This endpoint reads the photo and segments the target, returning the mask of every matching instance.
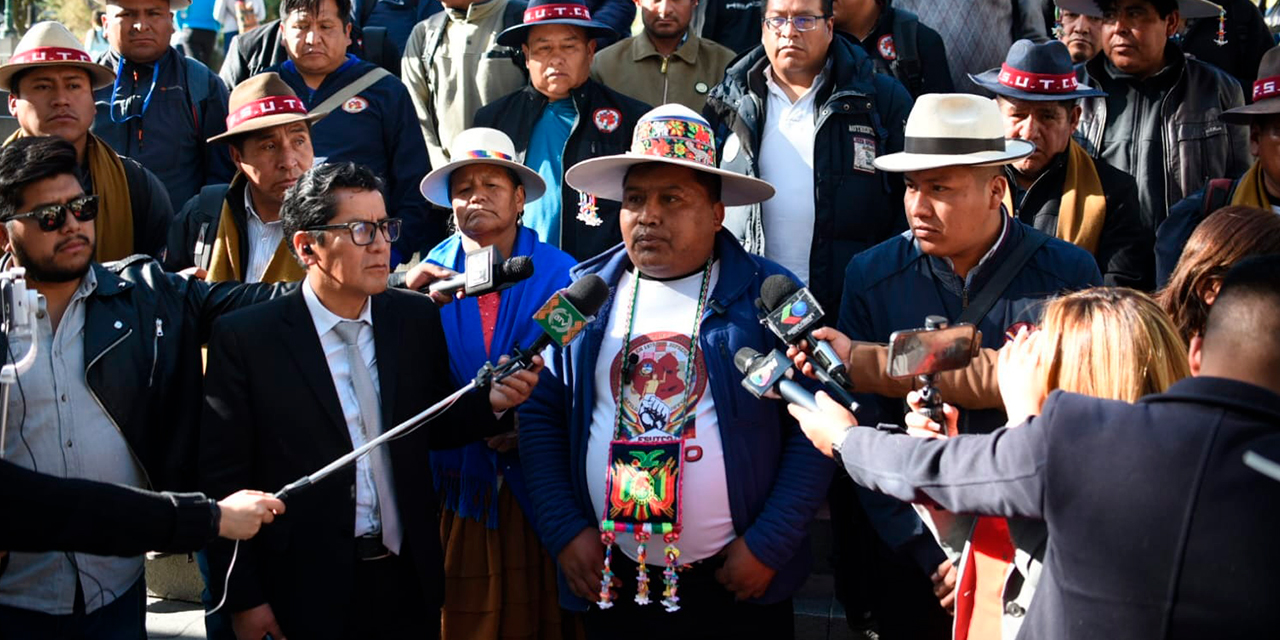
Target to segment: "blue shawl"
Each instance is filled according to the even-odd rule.
[[[470,381],[485,362],[495,362],[517,344],[524,347],[532,344],[542,332],[531,317],[554,293],[570,284],[569,270],[577,263],[569,254],[539,240],[536,232],[523,226],[518,229],[512,256],[530,256],[534,264],[534,276],[502,292],[490,350],[486,351],[477,298],[458,299],[441,308],[440,314],[449,353],[453,382],[460,386]],[[498,477],[500,472],[531,523],[533,512],[521,471],[517,450],[500,455],[481,440],[457,449],[433,451],[430,456],[436,490],[445,507],[494,529],[498,527],[497,506]],[[425,261],[458,271],[464,269],[465,255],[460,234],[455,234],[431,250]]]

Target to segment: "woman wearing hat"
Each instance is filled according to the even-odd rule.
[[[445,558],[446,595],[442,621],[442,639],[470,640],[559,637],[561,620],[555,601],[555,566],[535,535],[531,506],[516,445],[514,432],[452,450],[432,452],[431,459],[436,488],[442,498],[441,532]],[[432,249],[425,260],[461,273],[467,252],[494,245],[502,257],[527,256],[534,260],[534,275],[501,292],[464,298],[442,307],[440,315],[449,349],[451,373],[458,386],[470,381],[485,362],[495,362],[518,345],[531,345],[542,331],[530,318],[556,291],[570,284],[569,269],[576,263],[571,256],[539,239],[537,233],[521,224],[525,203],[542,197],[546,184],[534,171],[514,161],[513,142],[504,134],[490,128],[472,128],[457,134],[450,148],[451,162],[430,172],[421,183],[422,194],[432,203],[453,210],[454,235]]]

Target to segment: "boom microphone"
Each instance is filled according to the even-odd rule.
[[[846,404],[852,400],[846,390],[853,387],[846,371],[846,366],[828,342],[812,338],[811,331],[817,327],[824,314],[821,307],[808,289],[799,286],[786,275],[776,274],[765,279],[761,286],[760,305],[765,314],[764,322],[779,338],[789,345],[797,344],[801,339],[807,340],[812,349],[813,359],[818,377],[838,399]]]
[[[553,343],[563,346],[569,344],[603,306],[609,295],[608,286],[601,277],[591,274],[581,278],[555,294],[535,313],[532,319],[542,328],[544,332],[528,349],[514,349],[510,360],[492,369],[493,380],[498,381],[520,370],[528,368],[532,363],[532,358]],[[480,378],[488,374],[490,365],[486,364],[477,377]]]
[[[428,288],[428,293],[443,293],[451,297],[460,290],[468,296],[478,296],[503,290],[532,276],[534,271],[532,259],[526,256],[517,256],[499,263],[496,249],[491,245],[466,254],[464,271],[453,276],[432,283]]]
[[[759,399],[770,390],[775,390],[786,401],[803,407],[811,411],[818,411],[815,397],[799,384],[785,377],[792,364],[781,351],[775,349],[766,357],[750,347],[742,347],[735,353],[734,362],[737,369],[745,375],[741,385]]]

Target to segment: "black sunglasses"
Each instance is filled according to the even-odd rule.
[[[311,231],[336,230],[348,230],[355,245],[360,246],[367,246],[374,242],[376,230],[381,229],[384,237],[389,243],[397,241],[400,235],[402,221],[397,218],[385,218],[377,222],[367,221],[355,221],[339,224],[319,225],[306,227],[302,230]]]
[[[86,195],[63,204],[52,204],[41,206],[29,212],[15,215],[5,218],[4,222],[28,218],[35,218],[39,229],[46,232],[55,232],[63,226],[68,212],[78,221],[85,222],[94,220],[98,213],[99,196],[95,195]]]

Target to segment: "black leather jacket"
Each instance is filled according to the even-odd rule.
[[[1210,178],[1239,177],[1250,165],[1247,127],[1226,124],[1218,117],[1224,110],[1244,105],[1242,90],[1236,80],[1216,67],[1183,55],[1179,48],[1171,42],[1166,45],[1167,69],[1141,82],[1125,76],[1109,64],[1104,54],[1100,54],[1087,64],[1088,84],[1107,90],[1108,96],[1083,100],[1084,113],[1075,135],[1089,153],[1132,175],[1136,181],[1145,224],[1154,231],[1168,215],[1169,207],[1203,187]],[[1160,148],[1148,150],[1130,149],[1121,141],[1141,134],[1130,133],[1159,125]],[[1159,82],[1166,82],[1157,113],[1126,102],[1132,86],[1138,92],[1159,91]]]
[[[567,170],[578,162],[592,158],[623,153],[629,149],[633,130],[639,118],[650,109],[648,105],[612,90],[588,78],[585,83],[573,90],[571,96],[577,111],[577,119],[564,148],[562,167]],[[619,222],[620,202],[597,199],[598,215],[603,224],[591,226],[578,219],[579,193],[562,180],[562,212],[561,235],[558,246],[579,261],[592,257],[618,244],[622,239]],[[534,128],[548,102],[547,97],[529,85],[486,106],[476,112],[474,126],[495,128],[505,133],[513,140],[518,162],[524,162]],[[621,117],[617,123],[601,119],[601,124],[597,124],[597,113],[607,109],[617,110]],[[541,239],[555,244],[554,239]]]
[[[151,489],[190,490],[195,484],[196,449],[203,394],[201,346],[207,342],[213,322],[222,314],[294,289],[298,284],[276,285],[225,283],[213,284],[164,272],[158,262],[141,255],[103,265],[93,263],[98,285],[86,302],[84,357],[87,384],[93,396],[125,438],[134,457],[144,471]]]

